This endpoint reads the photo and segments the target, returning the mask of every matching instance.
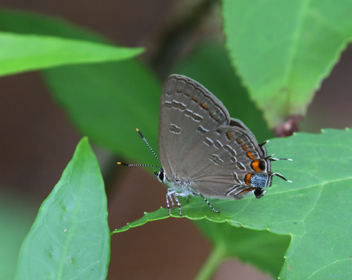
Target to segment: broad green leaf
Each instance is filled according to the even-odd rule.
[[[44,35],[55,36],[70,39],[77,39],[99,43],[111,44],[113,43],[101,35],[91,30],[88,30],[74,25],[68,21],[62,18],[52,17],[42,15],[25,11],[21,11],[1,9],[0,12],[0,30],[16,33]]]
[[[237,258],[244,262],[255,266],[261,270],[270,273],[275,279],[280,271],[284,262],[284,254],[288,247],[290,240],[289,236],[273,234],[273,233],[266,231],[259,231],[251,230],[241,227],[235,227],[231,226],[227,223],[214,223],[204,219],[195,222],[202,231],[214,244],[214,249],[198,275],[198,279],[211,279],[211,275],[215,272],[219,265],[225,260],[229,258]]]
[[[124,61],[111,63],[102,63],[91,65],[68,66],[45,70],[44,76],[54,96],[66,110],[71,119],[79,129],[83,135],[88,135],[92,141],[120,155],[152,164],[156,161],[135,130],[138,127],[157,151],[158,108],[161,91],[161,86],[147,68],[137,61],[129,59]],[[107,43],[106,39],[64,21],[33,14],[7,11],[1,11],[0,16],[0,29],[8,31],[29,34],[37,34]]]
[[[154,81],[141,65],[133,61],[125,61],[125,62],[83,66],[63,67],[46,71],[45,76],[56,98],[65,108],[70,116],[82,133],[87,134],[96,143],[120,155],[144,161],[146,163],[159,164],[153,156],[136,131],[138,127],[157,151],[158,108],[161,91],[160,85]]]
[[[328,76],[332,68],[339,58],[341,52],[352,37],[352,26],[351,22],[352,6],[352,1],[311,1],[303,0],[269,1],[260,0],[252,1],[241,1],[223,0],[223,7],[224,23],[228,49],[231,54],[234,66],[248,88],[252,97],[263,111],[270,127],[274,127],[282,122],[288,116],[296,114],[304,115],[314,93],[320,86],[323,79]]]
[[[23,72],[33,70],[44,69],[63,65],[98,62],[115,61],[126,59],[136,56],[142,52],[142,48],[124,48],[111,46],[84,41],[74,40],[57,37],[37,35],[22,35],[2,32],[0,35],[0,66],[0,76]]]
[[[60,180],[51,193],[43,203],[40,209],[36,219],[21,248],[16,276],[17,279],[106,279],[110,250],[110,234],[107,219],[107,201],[103,182],[97,160],[89,145],[87,137],[80,141],[72,159],[64,171]]]
[[[280,279],[325,279],[324,275],[334,275],[336,279],[349,279],[352,274],[352,260],[351,256],[352,246],[352,232],[349,226],[352,216],[352,180],[350,168],[352,150],[351,145],[352,129],[340,130],[327,129],[320,134],[299,133],[287,138],[277,138],[270,141],[267,145],[269,154],[274,153],[278,157],[285,157],[292,158],[294,162],[282,161],[273,163],[272,169],[294,182],[291,184],[278,178],[274,178],[273,184],[264,197],[258,200],[252,197],[247,197],[239,201],[223,200],[210,200],[211,204],[222,213],[214,213],[201,198],[191,197],[189,204],[182,200],[182,212],[184,216],[194,220],[205,219],[216,222],[227,222],[233,226],[259,230],[268,230],[274,233],[291,236],[291,243],[285,255],[286,260],[280,274]],[[143,224],[149,221],[167,218],[167,209],[160,209],[152,213],[145,214],[142,218],[115,231],[120,232]],[[178,209],[173,209],[172,216],[178,217]]]

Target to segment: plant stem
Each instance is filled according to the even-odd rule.
[[[195,280],[206,280],[211,279],[215,272],[218,268],[219,264],[223,261],[224,257],[224,250],[218,246],[214,248],[214,249],[211,253],[196,277]]]

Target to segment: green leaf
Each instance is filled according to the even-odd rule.
[[[157,150],[158,109],[161,87],[137,61],[125,61],[125,62],[94,65],[63,67],[46,71],[44,75],[56,98],[66,110],[71,118],[79,128],[82,134],[88,135],[95,143],[107,148],[111,151],[134,160],[141,160],[147,163],[156,163],[155,159],[136,131],[136,127],[140,129],[153,147]]]
[[[79,279],[106,279],[109,260],[110,245],[110,235],[107,220],[107,202],[103,182],[97,160],[89,145],[87,137],[80,141],[72,159],[64,171],[60,180],[51,193],[42,205],[35,221],[21,248],[16,275],[16,279]]]
[[[251,229],[262,230],[268,230],[274,233],[291,236],[291,243],[285,255],[286,260],[280,274],[281,279],[326,279],[323,275],[334,275],[336,279],[349,279],[351,275],[352,260],[351,256],[352,246],[352,232],[348,226],[352,218],[352,196],[350,164],[352,159],[351,143],[352,135],[352,129],[340,130],[327,129],[320,134],[297,133],[293,137],[272,139],[267,145],[269,155],[274,152],[277,157],[285,157],[292,158],[294,162],[284,161],[274,163],[272,169],[294,182],[290,184],[278,178],[274,178],[273,184],[264,197],[258,200],[252,197],[247,197],[239,201],[225,200],[210,200],[211,204],[222,213],[214,213],[201,198],[191,197],[189,204],[182,200],[182,214],[192,220],[206,219],[216,222],[227,222],[233,226],[240,226]],[[160,209],[152,213],[145,214],[142,218],[115,231],[120,232],[143,224],[149,221],[167,218],[167,209]],[[178,217],[178,209],[173,209],[172,216]]]
[[[341,52],[346,46],[352,35],[351,15],[352,11],[352,1],[309,1],[303,0],[269,1],[258,0],[254,1],[241,1],[223,0],[223,7],[224,23],[227,40],[227,45],[232,57],[234,66],[248,88],[252,97],[263,111],[270,127],[275,127],[290,115],[299,114],[304,115],[314,93],[320,86],[322,81],[329,73],[338,60]]]
[[[0,54],[0,76],[23,72],[25,71],[43,69],[62,65],[123,60],[136,56],[142,52],[143,48],[127,48],[117,47],[82,41],[66,39],[57,37],[33,35],[21,35],[1,32],[0,35],[0,43],[1,47]]]
[[[0,12],[0,27],[2,31],[17,33],[27,34],[48,35],[66,38],[69,39],[78,39],[100,43],[111,44],[113,43],[101,35],[91,30],[88,30],[74,25],[65,19],[33,13],[26,11],[5,10],[3,8]]]
[[[259,231],[251,230],[241,227],[238,228],[231,226],[227,223],[213,223],[205,219],[195,222],[202,231],[214,244],[214,249],[198,275],[198,279],[209,279],[210,277],[221,263],[228,258],[239,258],[242,262],[252,264],[261,270],[269,273],[275,278],[279,273],[284,262],[283,256],[288,247],[290,240],[290,236],[277,235],[267,231]]]
[[[132,160],[139,160],[145,163],[154,163],[155,159],[136,132],[136,128],[140,129],[153,147],[157,148],[158,110],[161,89],[161,85],[145,66],[137,61],[131,59],[119,62],[59,67],[44,71],[44,77],[54,96],[66,110],[71,119],[79,129],[83,135],[88,135],[91,140],[117,154],[128,157]],[[6,31],[55,36],[106,43],[107,40],[83,29],[63,21],[38,15],[16,12],[4,11],[0,13],[0,28]]]

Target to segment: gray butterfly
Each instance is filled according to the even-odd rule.
[[[173,197],[179,208],[179,213],[182,217],[180,201],[176,197],[201,196],[213,211],[219,213],[209,202],[206,198],[229,199],[241,199],[245,194],[253,193],[256,198],[261,198],[266,192],[263,187],[270,187],[274,175],[291,182],[278,173],[271,172],[271,161],[284,160],[269,157],[264,146],[266,142],[259,144],[250,130],[238,119],[230,118],[229,113],[221,101],[200,84],[185,76],[173,74],[165,81],[160,102],[159,125],[159,134],[158,139],[161,168],[154,166],[160,170],[154,173],[160,181],[168,186],[166,201],[169,212],[171,215],[170,202],[174,204]],[[141,133],[137,130],[143,139],[154,154],[158,158]],[[137,164],[122,164],[129,166],[142,166]]]

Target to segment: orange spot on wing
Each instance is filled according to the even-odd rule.
[[[245,175],[245,180],[244,180],[246,184],[246,185],[250,185],[252,176],[252,174],[248,173]]]
[[[254,157],[252,153],[251,152],[247,152],[246,154],[249,159],[254,159]]]
[[[260,163],[260,160],[256,160],[252,162],[251,165],[253,169],[253,170],[258,172],[262,171],[260,165],[261,161]]]
[[[255,190],[255,188],[250,188],[246,189],[240,192],[239,194],[244,194],[251,191]]]
[[[196,102],[198,102],[198,99],[194,97],[191,98],[191,99]]]
[[[243,144],[242,143],[242,141],[238,139],[236,140],[239,145]]]
[[[247,151],[248,149],[246,145],[243,145],[242,148],[244,151]]]
[[[232,140],[233,137],[231,133],[229,132],[227,132],[226,135],[228,139],[228,140]]]
[[[199,104],[201,105],[201,107],[207,110],[209,109],[209,107],[203,103]]]

